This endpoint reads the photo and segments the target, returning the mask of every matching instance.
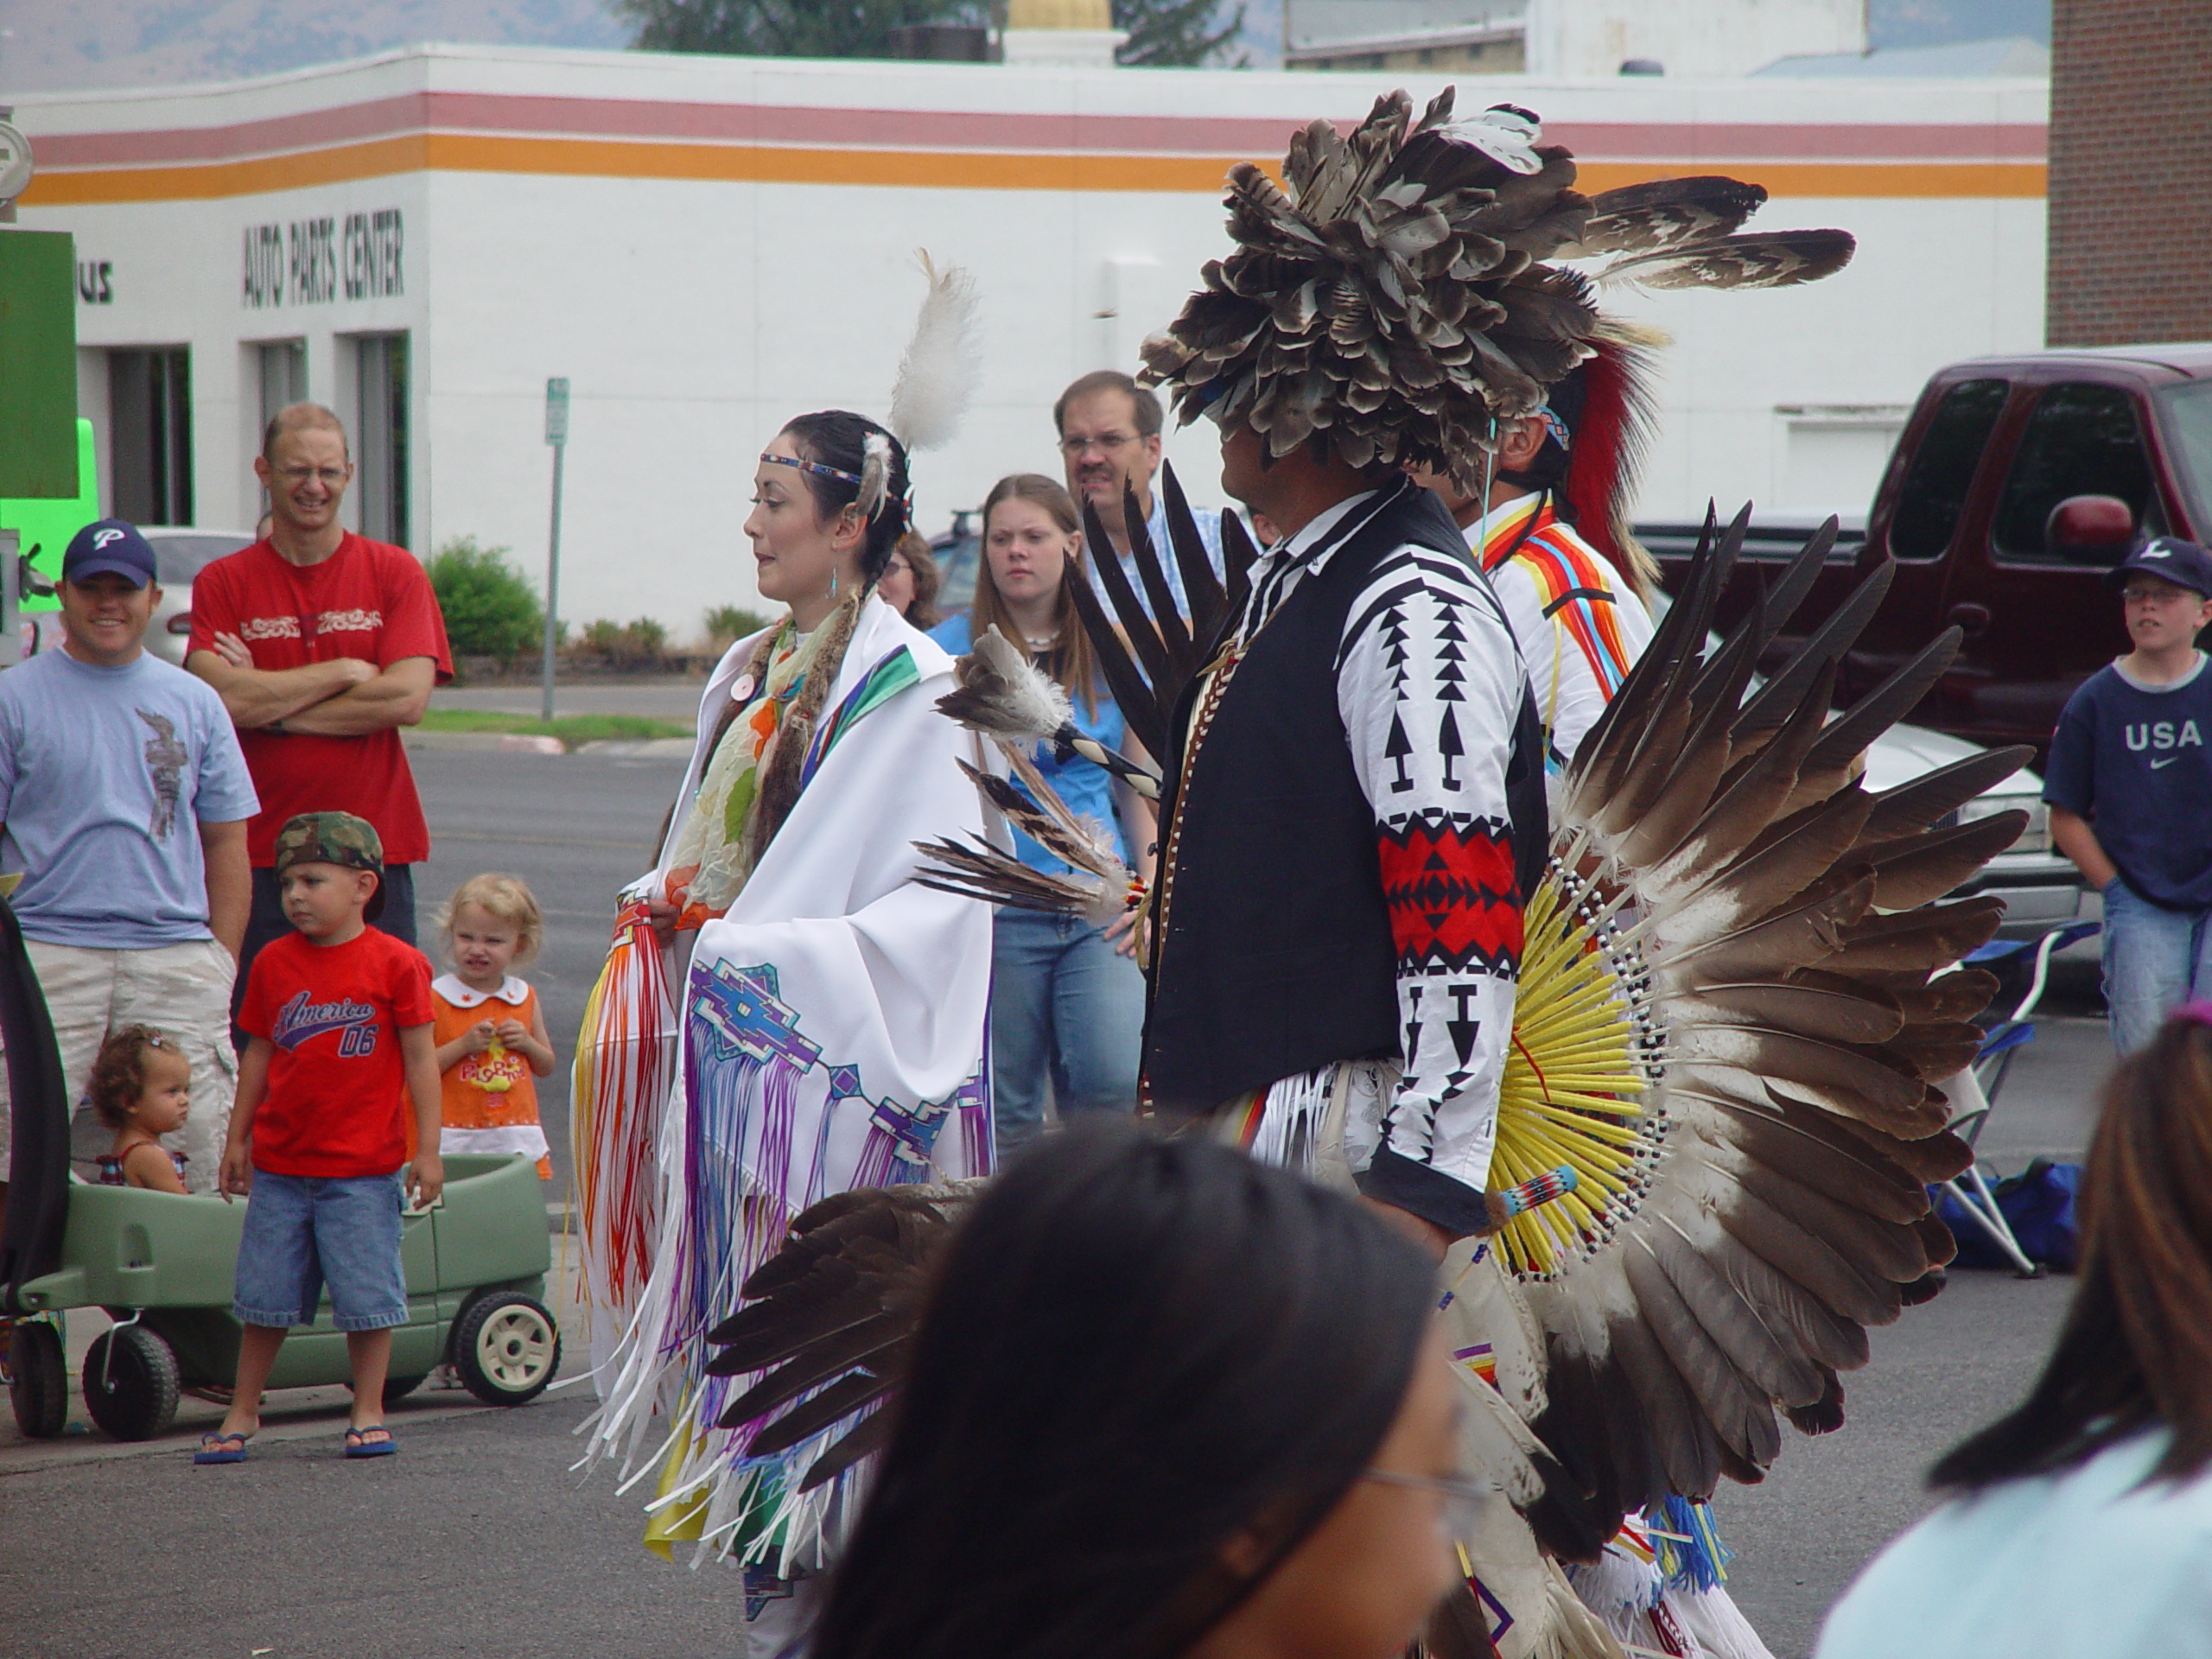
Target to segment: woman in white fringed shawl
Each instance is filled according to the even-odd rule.
[[[917,885],[915,842],[982,830],[981,802],[953,762],[974,745],[934,704],[951,685],[951,658],[873,594],[911,512],[905,450],[881,425],[835,410],[793,420],[761,454],[747,522],[762,596],[790,607],[776,625],[732,646],[712,677],[702,704],[699,740],[656,868],[631,889],[668,944],[669,982],[680,1011],[678,1082],[660,1134],[660,1214],[651,1276],[620,1344],[599,1369],[603,1405],[592,1429],[594,1452],[659,1474],[648,1544],[688,1540],[746,1564],[756,1580],[790,1580],[823,1566],[854,1498],[844,1478],[801,1495],[785,1471],[811,1461],[818,1440],[772,1459],[748,1459],[746,1434],[715,1422],[744,1381],[706,1375],[702,1332],[737,1302],[736,1286],[783,1243],[790,1218],[819,1198],[855,1187],[987,1173],[992,1147],[982,1055],[991,942],[988,909]],[[771,1614],[793,1604],[763,1585]]]

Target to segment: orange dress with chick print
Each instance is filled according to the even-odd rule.
[[[442,1074],[442,1154],[519,1154],[536,1158],[541,1178],[552,1178],[549,1143],[540,1123],[533,1076],[526,1057],[496,1043],[489,1049],[467,1056]],[[510,975],[496,992],[476,991],[449,972],[433,980],[434,1042],[440,1046],[461,1038],[480,1021],[514,1019],[527,1027],[536,1027],[536,992],[523,981]]]

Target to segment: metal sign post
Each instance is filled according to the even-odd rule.
[[[542,664],[542,719],[549,722],[555,718],[555,666],[558,632],[557,605],[563,465],[569,410],[569,380],[564,377],[547,379],[544,439],[553,450],[550,519]]]

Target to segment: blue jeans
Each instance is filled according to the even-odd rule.
[[[341,1331],[366,1331],[404,1325],[409,1318],[402,1257],[404,1192],[399,1174],[306,1179],[256,1169],[247,1204],[237,1264],[233,1313],[243,1324],[280,1328],[313,1323],[326,1286],[331,1297],[334,1325]]]
[[[2169,911],[2152,905],[2116,878],[2103,889],[2104,925],[2102,938],[2103,988],[2108,1005],[2110,1033],[2116,1050],[2124,1057],[2148,1045],[2169,1012],[2190,998],[2212,998],[2212,910]]]
[[[1143,979],[1134,958],[1119,955],[1102,931],[1077,918],[1007,908],[996,912],[990,1012],[995,1122],[998,1154],[1002,1160],[1035,1136],[1042,1125],[1048,1086],[1063,1117],[1084,1110],[1135,1111],[1140,1065],[1144,1004]]]

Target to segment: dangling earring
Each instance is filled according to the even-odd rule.
[[[834,601],[838,590],[838,574],[834,565],[830,587],[830,596]]]

